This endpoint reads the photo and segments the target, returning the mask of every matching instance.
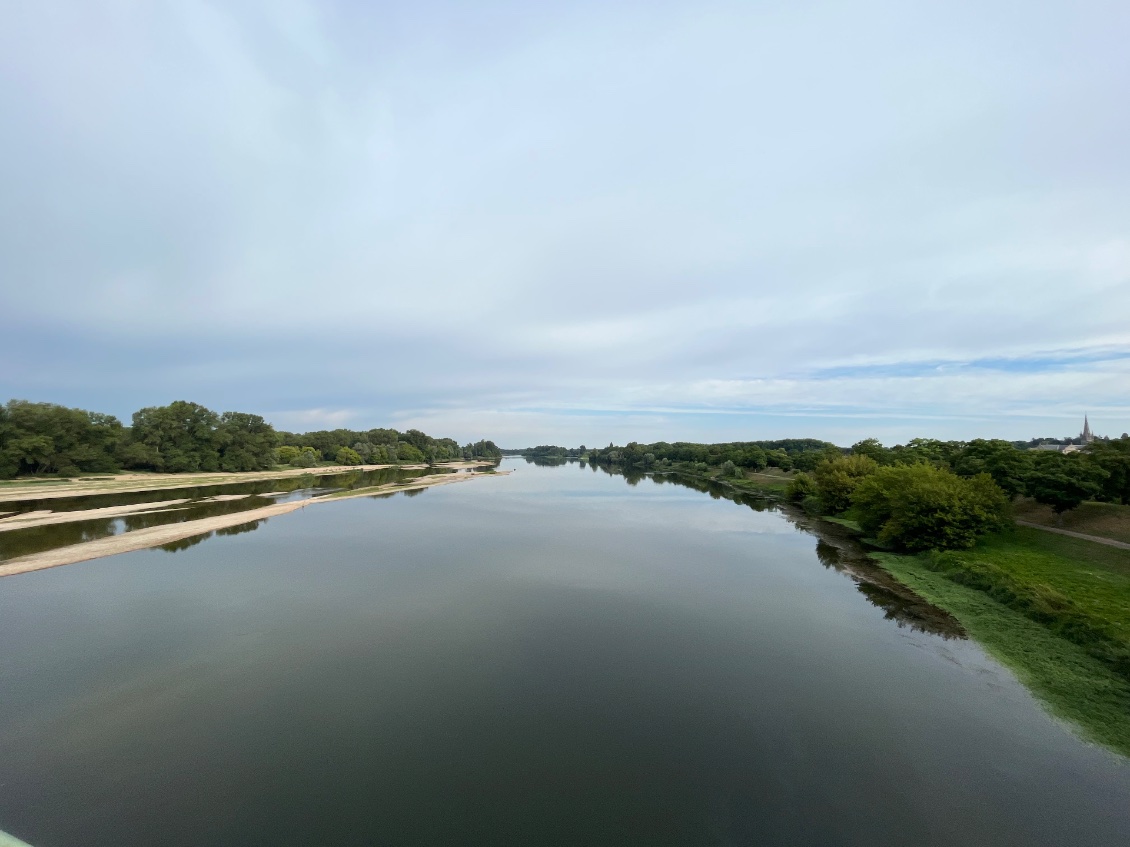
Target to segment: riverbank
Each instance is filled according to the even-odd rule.
[[[371,464],[367,465],[336,465],[307,468],[284,468],[268,471],[244,472],[160,473],[124,473],[60,479],[50,478],[19,479],[0,481],[0,513],[3,503],[21,501],[188,488],[217,485],[230,485],[279,479],[285,479],[306,475],[324,475],[362,471],[373,471],[393,468],[405,470],[422,470],[430,467],[425,464]],[[494,465],[493,460],[446,462],[431,467],[453,469],[469,469]]]
[[[1045,533],[1042,529],[1021,529],[986,537],[970,550],[912,556],[873,551],[872,558],[896,579],[954,617],[993,656],[1011,668],[1054,714],[1078,726],[1086,737],[1130,757],[1130,554],[1084,540]]]
[[[411,491],[487,477],[506,475],[507,471],[500,472],[430,475],[402,482],[343,491],[316,497],[190,521],[146,528],[7,560],[0,565],[0,578],[168,544],[204,534],[252,523],[307,507],[312,504],[331,502],[358,497],[388,495],[403,491]]]

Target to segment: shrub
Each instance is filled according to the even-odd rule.
[[[300,451],[298,447],[290,446],[283,446],[276,448],[276,460],[281,464],[293,464],[295,459],[300,455]]]
[[[817,494],[826,513],[837,514],[847,509],[852,503],[852,495],[863,479],[876,471],[879,466],[873,459],[865,455],[847,455],[826,459],[817,465],[814,471]]]
[[[314,467],[318,462],[318,455],[317,451],[309,447],[305,447],[291,463],[295,466],[305,468]]]
[[[915,464],[880,468],[859,483],[851,497],[859,523],[867,534],[899,549],[913,552],[931,549],[965,548],[971,546],[980,534],[1004,528],[1008,522],[1008,498],[987,473],[964,479],[948,470],[925,464]]]
[[[817,486],[813,477],[806,473],[800,472],[790,481],[786,490],[786,496],[789,501],[797,503],[801,503],[808,498],[815,498],[817,493]]]
[[[361,457],[354,449],[347,447],[341,447],[336,454],[335,459],[338,464],[349,465],[357,465],[361,464]]]

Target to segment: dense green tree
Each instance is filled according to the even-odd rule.
[[[891,451],[885,447],[875,438],[868,438],[855,443],[851,449],[852,454],[859,455],[864,455],[873,459],[878,465],[887,465],[892,464],[893,460]]]
[[[800,472],[795,475],[788,485],[786,491],[786,495],[787,499],[795,503],[800,503],[811,497],[817,496],[818,492],[818,488],[815,479],[805,472]]]
[[[217,471],[220,467],[219,440],[216,433],[219,425],[219,415],[205,407],[188,401],[176,401],[164,407],[146,407],[134,413],[131,434],[131,441],[147,448],[145,463],[137,466],[169,472]]]
[[[1109,502],[1130,505],[1130,437],[1125,435],[1117,439],[1093,441],[1087,448],[1086,457],[1095,466],[1108,474],[1102,482],[1102,498]]]
[[[987,472],[1010,498],[1025,493],[1027,485],[1026,481],[1033,469],[1032,453],[1018,449],[1010,442],[999,440],[976,439],[969,442],[952,458],[952,469],[961,476],[970,477]]]
[[[276,448],[276,455],[277,459],[280,464],[293,464],[295,460],[301,452],[299,448],[291,445],[284,445]]]
[[[861,480],[852,495],[853,512],[866,533],[899,549],[914,552],[929,549],[965,548],[971,546],[979,535],[1004,528],[1008,522],[1008,499],[1004,491],[985,473],[963,479],[947,469],[924,463],[879,468]]]
[[[220,468],[225,471],[253,471],[270,469],[275,461],[276,432],[260,415],[236,412],[225,412],[220,416],[216,437],[220,452]]]
[[[837,514],[847,509],[851,504],[851,498],[856,488],[864,478],[875,472],[879,466],[871,457],[864,455],[842,455],[822,461],[814,470],[814,477],[817,488],[817,494],[826,513]]]
[[[293,460],[292,464],[297,467],[308,468],[314,467],[318,464],[320,457],[319,451],[312,447],[304,447]]]
[[[338,464],[347,465],[358,465],[362,462],[361,457],[356,451],[348,447],[342,447],[337,452],[335,456],[335,460]]]
[[[1080,454],[1064,454],[1056,452],[1037,453],[1034,469],[1028,477],[1026,484],[1028,493],[1038,502],[1052,507],[1057,515],[1076,507],[1086,500],[1093,499],[1102,493],[1102,484],[1109,474]]]
[[[114,452],[125,435],[120,422],[112,416],[46,403],[12,400],[0,408],[0,478],[26,474],[109,472],[119,468]]]

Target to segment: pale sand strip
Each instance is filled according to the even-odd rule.
[[[430,476],[397,484],[391,484],[248,510],[221,516],[136,530],[118,535],[15,558],[0,564],[0,577],[15,575],[153,547],[206,533],[287,513],[314,503],[324,503],[385,493],[424,488],[492,476],[504,476],[506,472],[491,474],[449,474]]]
[[[142,514],[165,510],[171,507],[189,502],[186,498],[172,500],[81,510],[58,512],[47,510],[38,510],[0,519],[0,532],[52,524],[67,523],[91,519],[108,518],[132,514]]]
[[[306,475],[330,475],[358,471],[370,471],[391,468],[406,470],[427,469],[425,464],[401,465],[371,464],[369,465],[337,466],[240,473],[213,472],[169,474],[141,473],[126,473],[94,479],[77,479],[66,481],[33,482],[0,485],[0,503],[8,502],[143,491],[158,489],[162,490],[213,485],[225,485],[287,478]],[[437,468],[472,468],[495,464],[487,461],[460,461],[436,464]]]

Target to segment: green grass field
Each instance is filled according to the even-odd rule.
[[[878,552],[872,555],[888,572],[929,601],[953,614],[990,653],[1010,667],[1056,714],[1081,726],[1088,737],[1130,756],[1130,552],[1028,528],[988,536],[969,550],[906,556]]]
[[[1126,756],[1130,756],[1130,683],[1079,646],[1053,633],[1045,626],[995,601],[984,592],[955,583],[944,575],[928,568],[921,557],[877,553],[873,556],[886,570],[925,599],[952,614],[989,654],[1008,667],[1045,705],[1051,713],[1076,725],[1087,739],[1104,745]]]
[[[1050,507],[1039,504],[1029,498],[1021,498],[1014,505],[1015,516],[1019,519],[1043,525],[1130,543],[1130,506],[1086,501],[1058,518]]]

